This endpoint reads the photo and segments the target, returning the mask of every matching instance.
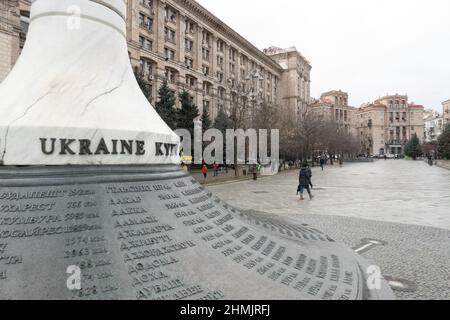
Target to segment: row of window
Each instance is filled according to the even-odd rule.
[[[347,121],[348,119],[348,114],[347,110],[337,109],[335,111],[335,119],[339,119],[340,120],[344,119],[344,121]]]
[[[164,50],[165,58],[168,60],[175,61],[175,51],[172,49],[166,47]],[[152,45],[151,41],[141,37],[140,40],[141,46],[151,50]],[[187,57],[185,59],[185,66],[190,69],[194,69],[194,59]],[[216,71],[216,78],[219,83],[224,83],[225,76],[222,71]],[[207,65],[202,65],[202,73],[206,76],[211,76],[210,71],[210,67]],[[235,80],[232,76],[229,80],[232,87],[234,87]],[[272,85],[269,81],[267,84],[267,90],[271,92]],[[246,74],[245,70],[241,70],[241,76],[244,80]],[[234,75],[234,65],[230,65],[231,71]]]
[[[153,44],[152,40],[142,35],[139,36],[139,41],[142,48],[151,51],[153,50]],[[167,60],[175,61],[175,50],[174,50],[165,46],[164,51],[164,55]],[[185,57],[185,66],[191,69],[195,68],[194,67],[194,60],[189,57]],[[218,54],[217,59],[217,64],[219,69],[222,70],[224,69],[224,58]],[[203,60],[209,61],[210,57],[210,51],[204,47],[202,53]],[[193,41],[186,39],[186,51],[188,52],[192,51]],[[229,72],[232,74],[236,74],[236,68],[234,63],[230,62],[229,65]],[[209,66],[205,65],[202,67],[202,71],[206,76],[210,75],[210,70]],[[171,41],[174,35],[171,30],[167,30],[166,35],[166,40]],[[223,73],[218,70],[217,75],[219,82],[223,82]],[[246,78],[246,70],[241,68],[241,78],[244,79]],[[271,81],[272,77],[270,73],[267,73],[267,81]]]
[[[339,105],[347,105],[347,99],[343,97],[335,96],[335,103]]]
[[[272,81],[272,74],[266,71],[263,66],[259,66],[255,61],[250,61],[246,55],[242,54],[240,56],[240,66],[248,68],[252,70],[258,70],[259,74],[263,77],[267,74],[267,81]],[[202,48],[202,59],[207,62],[211,62],[211,56],[210,45],[212,34],[205,30],[202,30],[202,44],[207,46]],[[139,23],[140,27],[150,32],[153,32],[154,19],[142,13],[139,13]],[[222,55],[225,50],[225,42],[219,39],[217,41],[217,49],[218,53],[217,58],[217,65],[222,71],[224,67],[224,58]],[[236,73],[236,67],[235,63],[239,54],[235,48],[230,47],[228,56],[230,61],[229,68],[231,73]],[[176,45],[176,31],[166,26],[164,30],[165,41]],[[139,35],[139,40],[142,48],[149,50],[153,50],[153,41],[143,35]],[[194,51],[195,42],[187,37],[185,39],[185,50],[188,55]],[[175,60],[175,51],[171,49],[165,49],[165,57],[171,60]],[[176,19],[176,13],[172,12],[170,8],[166,8],[166,18],[169,17],[169,20]],[[187,20],[186,22],[187,28],[191,31],[195,29],[193,22]],[[190,62],[185,65],[193,69],[193,63]],[[209,72],[204,72],[205,74],[209,74]],[[244,76],[245,70],[242,75]]]
[[[153,80],[154,68],[154,64],[146,59],[140,59],[140,70],[143,76],[147,77],[150,76]],[[176,70],[170,68],[166,68],[166,72],[165,75],[169,82],[174,83],[176,82],[177,74]],[[195,88],[197,80],[194,76],[186,75],[185,81],[187,86],[191,88]],[[223,73],[218,73],[218,77],[219,83],[223,83],[224,75]],[[232,79],[231,78],[230,85],[231,88],[236,88],[236,80]],[[241,83],[241,89],[244,93],[246,90],[246,85]],[[209,88],[205,91],[205,83],[208,85],[208,82],[205,82],[204,83],[204,89],[205,93],[210,94]],[[271,87],[272,86],[268,86],[269,92]],[[258,93],[262,96],[262,91]],[[220,91],[219,94],[220,96]]]

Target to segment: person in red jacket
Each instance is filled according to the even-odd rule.
[[[208,171],[208,169],[206,165],[207,164],[203,164],[201,171],[202,171],[205,181],[206,180]]]

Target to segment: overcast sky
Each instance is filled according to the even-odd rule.
[[[408,94],[410,101],[442,112],[442,102],[450,98],[450,0],[198,0],[202,5],[260,49],[271,46],[286,47],[294,46],[312,63],[312,75],[311,94],[315,97],[328,90],[341,89],[349,93],[351,105],[359,107],[362,103],[372,101],[386,94]]]

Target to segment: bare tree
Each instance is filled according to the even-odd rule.
[[[228,111],[230,122],[231,128],[235,130],[240,129],[245,129],[247,128],[251,118],[252,108],[248,100],[244,94],[237,89],[233,94],[230,103],[230,107]],[[235,177],[239,176],[238,157],[237,150],[235,146],[234,151],[234,161]],[[234,145],[237,146],[237,141],[235,141]]]
[[[253,120],[253,127],[256,129],[273,129],[278,128],[280,123],[279,110],[278,106],[265,100],[255,109],[255,115],[252,120]]]

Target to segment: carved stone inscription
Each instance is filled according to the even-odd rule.
[[[318,256],[310,255],[306,252],[298,254],[302,251],[300,247],[293,252],[289,245],[284,245],[274,236],[261,231],[252,230],[233,214],[233,209],[225,205],[216,205],[220,200],[215,199],[203,189],[192,182],[195,187],[187,188],[182,188],[181,192],[191,204],[195,205],[195,209],[175,211],[174,216],[181,221],[184,226],[190,226],[194,235],[209,245],[210,248],[241,266],[242,270],[247,270],[314,298],[329,299],[338,299],[337,295],[346,293],[355,296],[351,282],[344,283],[350,286],[340,291],[337,284],[343,285],[340,276],[348,273],[340,268],[338,257],[332,253],[328,256]],[[274,225],[269,229],[269,222],[265,222],[265,228],[294,236],[293,232]],[[316,230],[309,230],[305,227],[299,229],[306,234],[316,232]],[[333,267],[329,266],[329,261],[333,261]]]
[[[36,278],[40,277],[39,272],[43,272],[42,277],[46,277],[46,269],[53,271],[57,283],[54,284],[55,292],[45,293],[47,297],[64,298],[81,298],[85,299],[107,297],[107,293],[117,290],[118,286],[113,280],[114,276],[107,237],[105,233],[100,209],[102,204],[98,202],[98,196],[95,187],[66,187],[38,188],[39,190],[30,191],[37,188],[17,188],[17,191],[0,191],[0,278],[3,282],[11,280],[0,292],[2,297],[8,298],[8,287],[14,282],[15,278],[20,279],[24,268],[32,270],[35,265]],[[81,271],[80,278],[81,287],[77,290],[71,290],[66,282],[67,278],[66,270],[70,266],[77,266]],[[36,266],[41,263],[50,265]]]
[[[113,184],[96,184],[54,187],[12,188],[0,191],[0,298],[34,298],[43,297],[75,299],[154,299],[158,300],[187,299],[240,299],[253,298],[270,299],[274,298],[305,299],[353,299],[359,297],[358,283],[359,269],[352,257],[339,252],[323,233],[308,226],[297,226],[253,214],[244,213],[223,203],[190,178],[170,180]],[[27,291],[16,287],[19,279],[29,279],[34,265],[39,266],[34,283],[28,283]],[[70,265],[80,269],[80,288],[76,288],[71,274],[66,273]],[[254,297],[249,297],[246,290],[257,293]],[[316,249],[323,243],[328,244],[321,250]]]

